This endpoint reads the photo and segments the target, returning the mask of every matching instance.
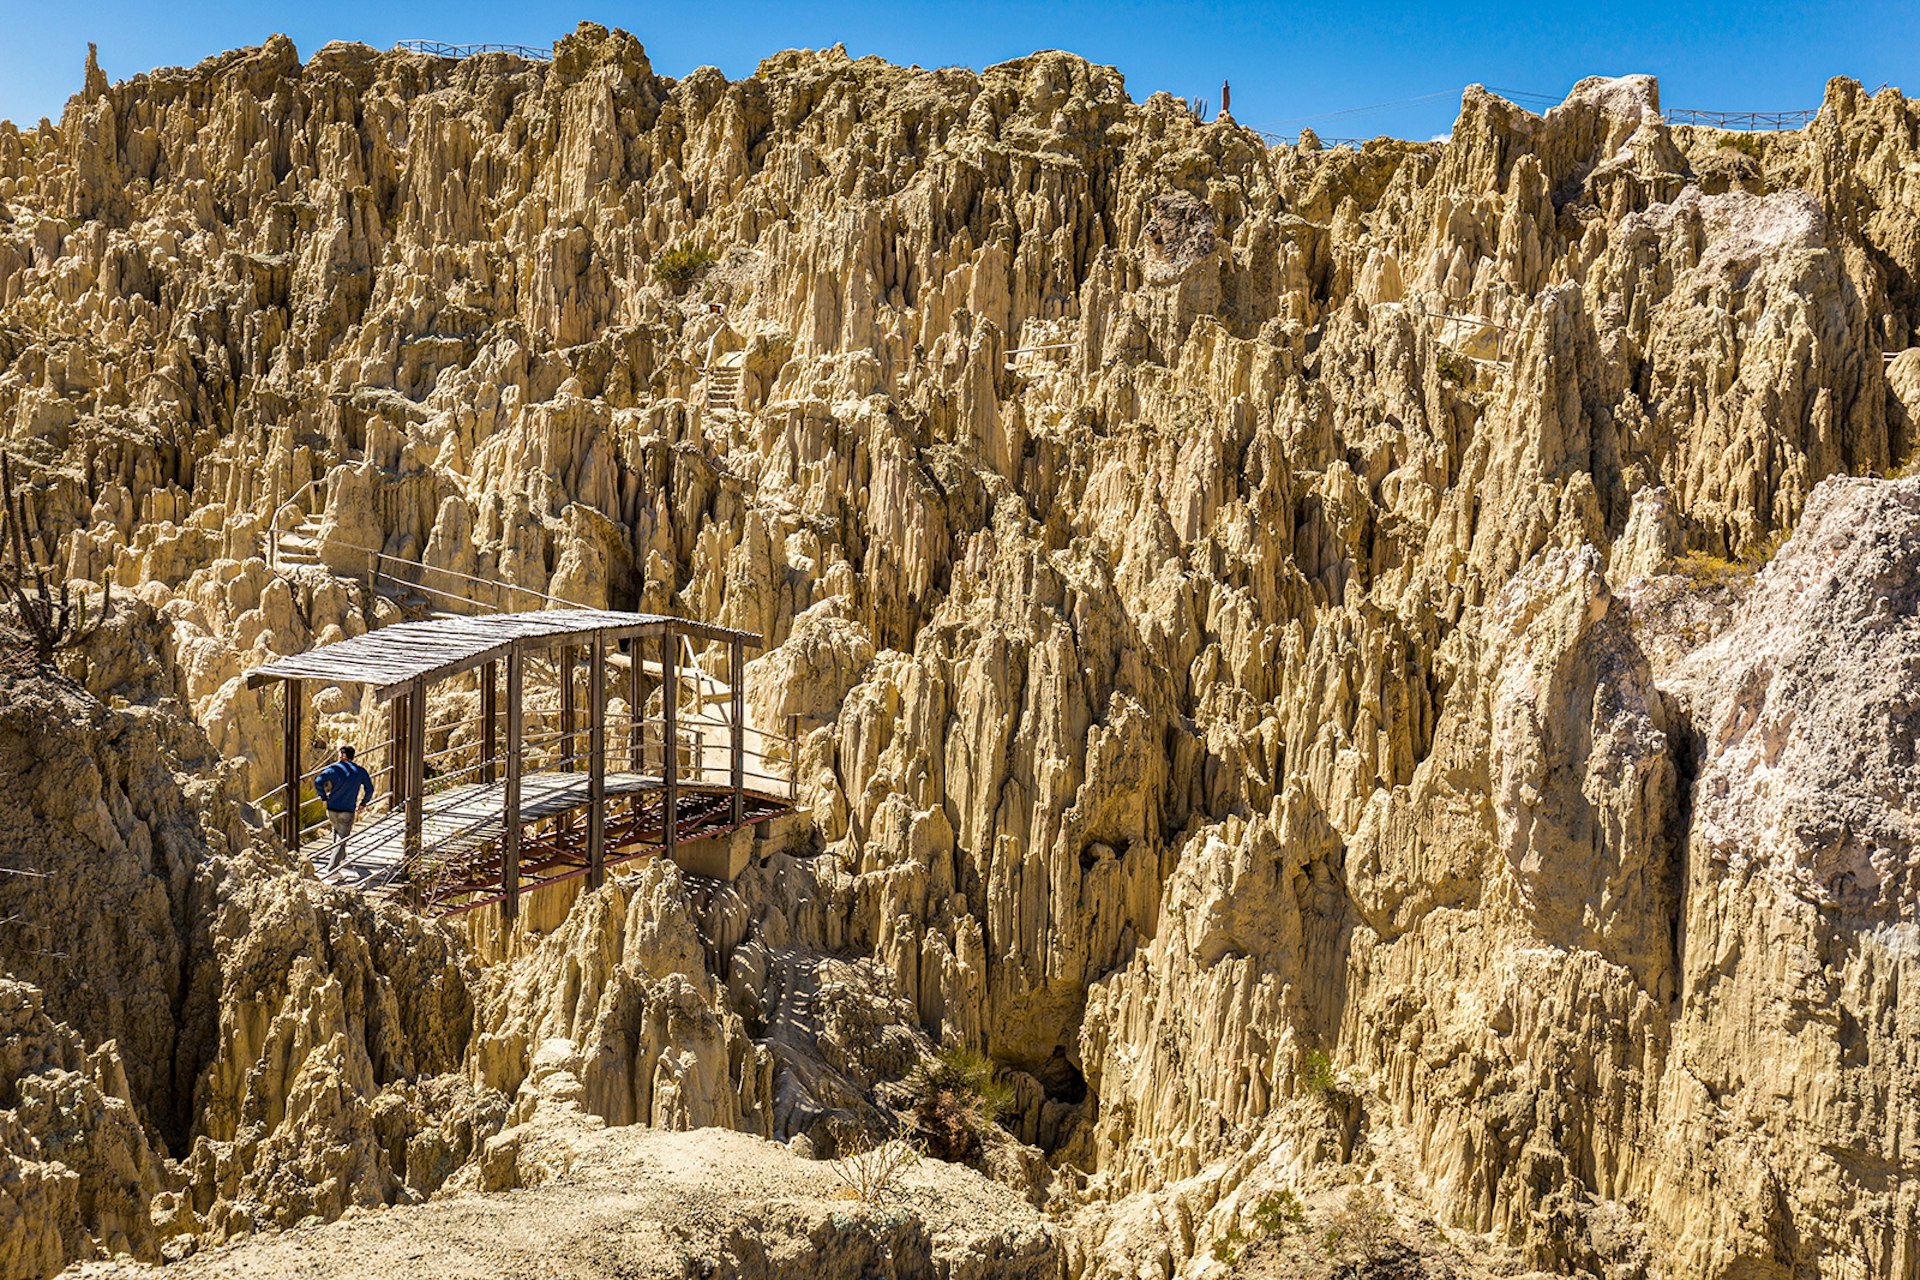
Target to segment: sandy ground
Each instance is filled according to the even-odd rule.
[[[751,1136],[715,1129],[676,1134],[633,1127],[606,1131],[563,1177],[538,1187],[498,1193],[457,1192],[421,1205],[351,1213],[337,1222],[266,1234],[201,1253],[168,1267],[89,1262],[62,1273],[67,1279],[292,1280],[307,1277],[581,1278],[792,1277],[819,1280],[872,1276],[1057,1277],[1062,1255],[1053,1226],[1015,1193],[965,1168],[927,1160],[908,1170],[897,1199],[876,1207],[841,1197],[831,1167]]]

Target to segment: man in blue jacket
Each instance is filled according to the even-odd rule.
[[[354,761],[355,751],[352,746],[341,746],[337,761],[316,775],[313,786],[323,802],[335,840],[326,870],[329,875],[338,870],[344,861],[357,809],[374,795],[373,783],[367,771]]]

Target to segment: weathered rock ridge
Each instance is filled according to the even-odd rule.
[[[1920,1276],[1920,1031],[1897,997],[1916,975],[1913,676],[1920,668],[1920,481],[1878,479],[1908,462],[1920,400],[1920,108],[1837,79],[1807,129],[1745,137],[1663,124],[1652,79],[1586,80],[1543,116],[1471,87],[1447,143],[1277,147],[1063,53],[966,72],[785,52],[745,79],[656,76],[634,37],[583,25],[544,62],[324,47],[303,62],[287,40],[110,85],[94,66],[57,127],[0,129],[0,442],[32,469],[34,520],[68,572],[137,598],[126,624],[66,661],[76,686],[10,682],[0,716],[5,844],[58,869],[99,861],[105,893],[0,883],[33,932],[0,933],[35,1056],[18,1070],[90,1108],[74,1181],[50,1165],[42,1101],[0,1114],[0,1149],[44,1189],[19,1204],[22,1275],[103,1249],[145,1255],[365,1206],[549,1177],[554,1088],[593,1122],[814,1137],[898,1103],[898,1081],[938,1043],[985,1049],[1019,1099],[991,1167],[1071,1218],[1075,1275],[1205,1274],[1268,1189],[1366,1182],[1524,1266],[1608,1276]],[[740,672],[754,719],[803,726],[801,809],[731,886],[651,866],[592,896],[539,903],[509,935],[479,919],[463,934],[326,894],[244,828],[235,801],[274,782],[279,708],[242,681],[252,664],[392,620],[419,601],[365,580],[366,548],[588,604],[675,610],[765,633],[769,649]],[[321,565],[269,569],[262,538],[312,515]],[[711,398],[706,368],[725,355],[742,368],[737,404]],[[331,693],[320,731],[372,723],[348,693]],[[54,786],[41,760],[92,760]]]

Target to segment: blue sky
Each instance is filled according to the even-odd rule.
[[[983,66],[1043,48],[1064,48],[1121,68],[1136,100],[1158,89],[1216,100],[1222,78],[1232,81],[1235,117],[1243,123],[1290,133],[1307,123],[1326,136],[1389,134],[1422,138],[1447,131],[1465,83],[1557,97],[1583,75],[1647,71],[1661,76],[1663,105],[1721,110],[1783,110],[1816,107],[1829,75],[1852,75],[1871,89],[1888,82],[1920,96],[1920,4],[1912,0],[1858,0],[1850,4],[1695,2],[1366,4],[1122,3],[764,3],[752,0],[666,4],[477,0],[265,4],[228,0],[97,0],[83,4],[0,0],[7,24],[0,50],[0,116],[27,126],[59,112],[80,83],[86,42],[95,41],[112,80],[288,33],[305,56],[330,39],[357,39],[382,47],[407,37],[546,45],[584,18],[626,28],[642,39],[658,72],[676,76],[708,63],[737,78],[774,50],[844,43],[855,56],[872,53],[903,64]]]

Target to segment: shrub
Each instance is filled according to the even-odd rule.
[[[1343,1106],[1352,1100],[1353,1095],[1344,1085],[1329,1056],[1324,1051],[1313,1050],[1306,1055],[1301,1073],[1304,1085],[1309,1092],[1319,1096],[1332,1105]]]
[[[1696,551],[1690,551],[1674,560],[1674,572],[1701,586],[1722,586],[1729,585],[1747,576],[1749,569],[1738,562]]]
[[[1247,1234],[1236,1224],[1214,1242],[1212,1251],[1213,1257],[1224,1264],[1231,1265],[1236,1261],[1242,1248],[1251,1241]]]
[[[1773,559],[1790,536],[1791,530],[1785,527],[1780,527],[1765,535],[1754,539],[1740,548],[1739,557],[1741,562],[1755,569],[1761,568]]]
[[[653,260],[651,270],[656,280],[680,287],[690,282],[717,260],[715,255],[699,247],[682,243],[666,249]]]
[[[1336,1274],[1363,1274],[1367,1266],[1384,1258],[1398,1244],[1393,1233],[1393,1220],[1376,1189],[1352,1188],[1340,1209],[1333,1216],[1322,1240],[1328,1255],[1343,1264]]]
[[[1298,1197],[1289,1189],[1284,1188],[1276,1192],[1265,1193],[1255,1204],[1251,1215],[1255,1226],[1264,1236],[1279,1236],[1284,1234],[1288,1228],[1303,1225],[1305,1218],[1304,1207]]]
[[[900,1183],[906,1171],[920,1160],[922,1153],[920,1146],[901,1137],[891,1137],[876,1141],[865,1133],[841,1138],[837,1154],[828,1161],[839,1186],[839,1198],[855,1200],[872,1205],[880,1205],[901,1195]]]
[[[941,1050],[934,1059],[916,1068],[907,1081],[913,1100],[910,1112],[918,1135],[924,1140],[931,1153],[945,1160],[966,1161],[977,1156],[994,1123],[1014,1105],[1012,1090],[995,1079],[993,1064],[980,1052],[960,1045]]]
[[[1690,551],[1676,558],[1672,570],[1700,587],[1726,587],[1749,578],[1773,559],[1790,534],[1790,530],[1782,528],[1747,543],[1740,548],[1732,560],[1698,551]]]
[[[1442,346],[1437,352],[1436,363],[1437,370],[1442,380],[1455,386],[1469,386],[1475,381],[1477,374],[1476,366],[1470,358]]]
[[[1216,1260],[1231,1265],[1238,1257],[1243,1248],[1262,1239],[1283,1237],[1290,1229],[1301,1227],[1305,1222],[1304,1206],[1292,1190],[1283,1188],[1277,1192],[1267,1192],[1255,1202],[1250,1212],[1251,1232],[1236,1224],[1215,1242],[1212,1253]]]

